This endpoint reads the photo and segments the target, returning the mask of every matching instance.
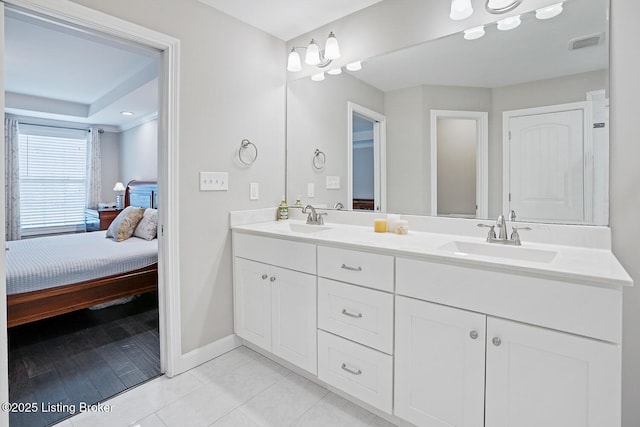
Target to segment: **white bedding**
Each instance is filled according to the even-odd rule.
[[[157,239],[149,241],[134,237],[118,243],[105,237],[106,231],[94,232],[37,238],[7,242],[6,260],[7,282],[7,295],[15,294],[50,288],[99,278],[122,273],[145,267],[157,262]]]

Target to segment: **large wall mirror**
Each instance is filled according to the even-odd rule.
[[[456,34],[365,60],[360,71],[329,75],[321,82],[303,78],[287,83],[287,198],[322,207],[370,210],[405,214],[489,218],[514,210],[519,221],[608,225],[609,79],[609,43],[608,0],[567,0],[562,14],[550,19],[537,19],[535,12],[521,15],[521,25],[509,31],[498,30],[495,24],[486,25],[484,37],[468,41],[463,34]],[[316,149],[324,154],[321,168],[313,162]]]

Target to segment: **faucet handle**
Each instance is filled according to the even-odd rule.
[[[519,227],[513,226],[512,228],[512,232],[510,238],[514,243],[517,246],[521,245],[521,242],[518,230],[531,230],[531,227]]]
[[[327,216],[328,214],[325,212],[318,212],[317,215],[317,224],[320,225],[324,225],[324,223],[323,216]]]
[[[516,214],[515,210],[512,210],[509,212],[508,219],[511,222],[515,222],[516,220]]]
[[[487,241],[491,240],[496,238],[495,227],[495,225],[488,225],[480,223],[476,225],[481,228],[489,228],[488,234],[487,237]]]

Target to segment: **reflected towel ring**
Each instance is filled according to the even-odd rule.
[[[247,139],[242,139],[238,153],[239,160],[244,164],[249,166],[253,164],[257,158],[258,154],[258,150],[255,144],[254,144]]]
[[[323,152],[318,149],[316,149],[313,156],[312,162],[314,169],[319,170],[323,169],[326,163],[326,156]]]

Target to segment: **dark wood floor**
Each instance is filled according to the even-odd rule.
[[[133,386],[160,375],[159,343],[157,298],[155,294],[145,294],[128,303],[99,310],[83,310],[8,329],[9,351],[9,390],[11,402],[63,404],[98,403]],[[10,427],[40,427],[53,424],[69,416],[68,413],[44,412],[40,410],[34,413],[11,412],[10,417]]]

